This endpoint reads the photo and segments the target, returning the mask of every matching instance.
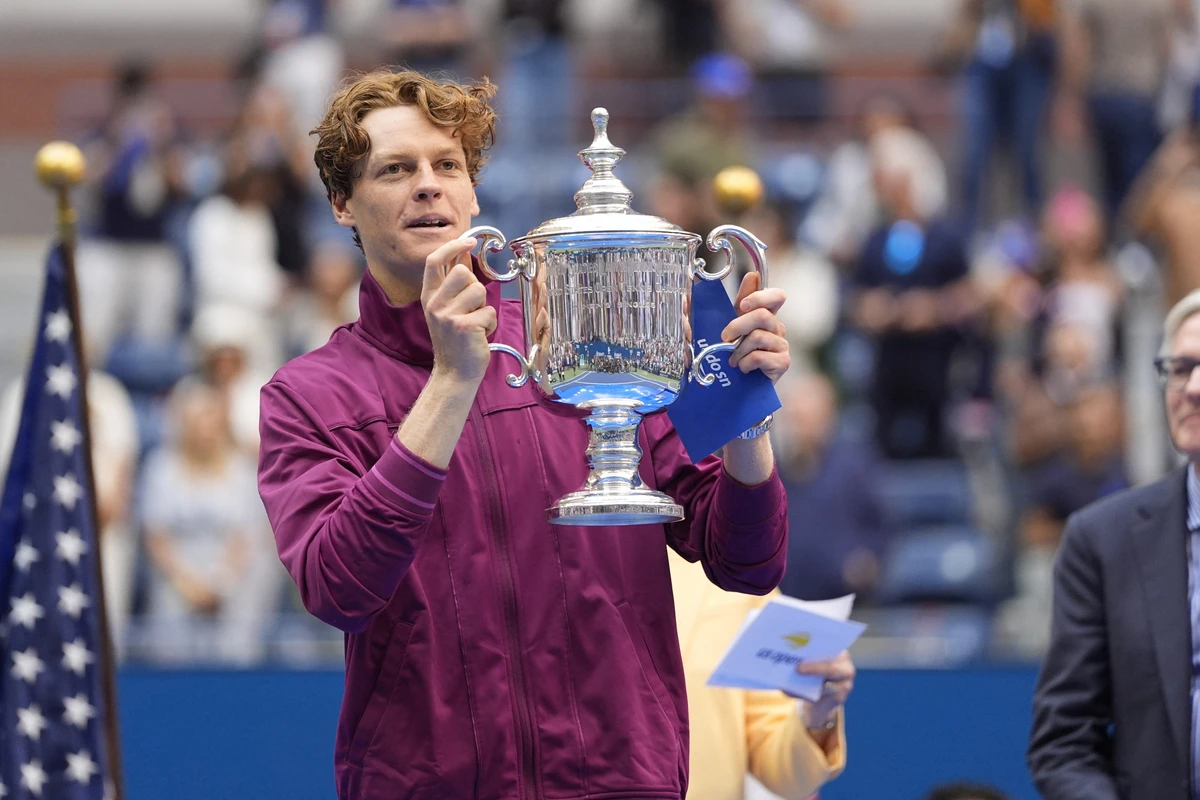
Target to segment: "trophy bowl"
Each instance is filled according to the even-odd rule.
[[[744,246],[766,286],[765,245],[749,232],[732,225],[720,225],[707,236],[708,249],[727,255],[727,264],[712,272],[696,254],[702,238],[662,219],[632,211],[632,193],[612,172],[626,152],[612,145],[607,134],[608,112],[601,107],[591,112],[596,139],[578,155],[593,173],[576,195],[577,212],[545,223],[511,242],[496,228],[480,225],[465,234],[480,240],[482,270],[496,281],[520,280],[525,336],[525,354],[503,343],[490,346],[517,359],[521,371],[508,376],[509,386],[522,387],[531,377],[548,399],[584,410],[591,435],[585,455],[590,469],[583,487],[559,499],[546,513],[550,523],[573,526],[639,525],[678,521],[684,518],[682,507],[666,494],[646,487],[639,475],[638,429],[643,416],[671,404],[689,379],[708,388],[715,380],[706,367],[718,353],[732,352],[739,342],[712,344],[695,353],[688,318],[694,280],[722,280],[734,266],[733,240]],[[504,273],[492,268],[487,256],[509,247],[514,254]]]

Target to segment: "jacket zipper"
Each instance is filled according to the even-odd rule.
[[[498,563],[506,626],[508,634],[516,699],[521,769],[527,798],[538,797],[534,744],[534,734],[529,707],[518,628],[517,604],[509,543],[502,515],[494,464],[481,413],[474,407],[469,414],[476,433],[488,495],[490,517],[499,555]]]

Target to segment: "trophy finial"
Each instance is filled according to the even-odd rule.
[[[609,118],[609,112],[604,107],[598,107],[592,110],[591,118],[595,134],[595,140],[592,146],[594,147],[602,141],[607,144],[607,129]]]
[[[580,158],[594,173],[575,196],[579,213],[585,214],[600,213],[631,213],[632,192],[613,173],[613,167],[627,154],[624,150],[612,144],[608,137],[609,112],[604,107],[597,107],[590,113],[594,131],[594,139],[590,146],[578,154]]]

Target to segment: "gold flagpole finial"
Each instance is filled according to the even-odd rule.
[[[756,171],[744,166],[733,166],[722,169],[712,180],[712,190],[718,205],[728,213],[740,214],[759,205],[763,200],[765,192],[763,181]]]
[[[63,141],[55,141],[46,144],[38,151],[35,161],[36,172],[40,181],[50,189],[70,188],[80,182],[84,176],[85,162],[81,150],[74,144]]]
[[[86,166],[82,152],[76,145],[63,141],[55,141],[46,144],[38,151],[35,161],[35,169],[39,180],[56,194],[57,203],[59,235],[61,240],[68,245],[73,245],[75,236],[75,213],[70,203],[69,190],[83,179]]]

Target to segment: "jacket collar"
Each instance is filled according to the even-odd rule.
[[[361,336],[380,349],[401,361],[417,366],[431,368],[434,360],[432,344],[422,305],[419,300],[400,306],[393,305],[387,297],[383,289],[368,269],[364,272],[359,293],[360,321],[354,328]],[[477,259],[472,255],[473,270],[476,276],[487,287],[487,303],[498,310],[501,298],[501,285],[482,273]]]

